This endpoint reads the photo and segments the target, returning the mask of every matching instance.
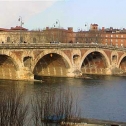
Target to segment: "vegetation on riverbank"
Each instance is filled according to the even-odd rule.
[[[72,92],[68,89],[64,90],[60,88],[61,89],[56,90],[52,89],[49,87],[48,87],[45,89],[40,89],[39,94],[40,95],[37,95],[38,93],[34,95],[32,93],[31,99],[27,99],[27,97],[25,97],[25,92],[19,91],[16,90],[18,89],[11,87],[8,90],[0,92],[0,126],[30,126],[39,126],[48,125],[52,123],[56,124],[60,124],[62,120],[63,121],[66,122],[70,120],[71,119],[76,119],[80,118],[80,112],[78,106],[77,101],[74,101],[73,98]]]

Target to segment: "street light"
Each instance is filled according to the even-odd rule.
[[[88,23],[86,21],[85,26],[85,31],[88,31]]]
[[[57,19],[56,22],[52,25],[52,28],[57,28],[60,29],[60,21]],[[60,34],[58,29],[58,35],[57,35],[58,37],[57,37],[57,42],[60,40]],[[53,35],[53,39],[54,39],[54,35]],[[53,34],[53,33],[52,33]]]
[[[57,19],[55,23],[55,24],[59,26],[57,26],[59,30],[60,28],[60,21]],[[60,33],[58,29],[58,36],[57,41],[61,40],[60,39]]]
[[[79,32],[82,30],[78,27],[77,31],[78,29],[78,33]]]
[[[57,24],[59,24],[58,27],[59,28],[60,28],[60,22],[57,18],[56,23]]]
[[[55,22],[52,26],[52,28],[55,28],[56,27],[56,23]]]
[[[52,26],[52,40],[54,43],[54,37],[53,28],[55,28],[55,22]]]
[[[20,39],[19,39],[21,44],[22,41],[21,39],[21,35],[22,25],[25,23],[23,22],[22,21],[22,17],[20,15],[18,20],[20,23]]]

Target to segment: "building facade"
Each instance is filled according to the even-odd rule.
[[[0,43],[38,43],[48,43],[52,42],[71,43],[85,43],[100,44],[111,45],[119,47],[126,47],[126,30],[124,29],[113,29],[112,27],[108,28],[101,27],[103,28],[101,29],[99,29],[97,24],[92,24],[91,23],[90,28],[88,31],[84,31],[80,30],[76,32],[74,32],[72,27],[68,27],[68,29],[58,28],[54,28],[46,27],[45,29],[41,30],[33,30],[29,31],[28,29],[18,26],[14,27],[9,28],[11,29],[0,28]]]

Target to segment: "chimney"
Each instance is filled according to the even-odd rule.
[[[106,30],[104,29],[106,28],[102,27],[102,31]]]
[[[73,32],[73,27],[68,27],[68,31]]]

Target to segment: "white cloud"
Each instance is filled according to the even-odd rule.
[[[52,0],[36,1],[13,1],[9,0],[11,1],[0,1],[0,13],[1,11],[0,15],[1,19],[0,17],[0,28],[8,28],[13,27],[17,25],[19,25],[20,21],[19,23],[18,20],[19,16],[21,16],[23,21],[25,22],[30,18],[35,15],[43,11],[49,7],[55,2],[56,2],[56,0]]]

